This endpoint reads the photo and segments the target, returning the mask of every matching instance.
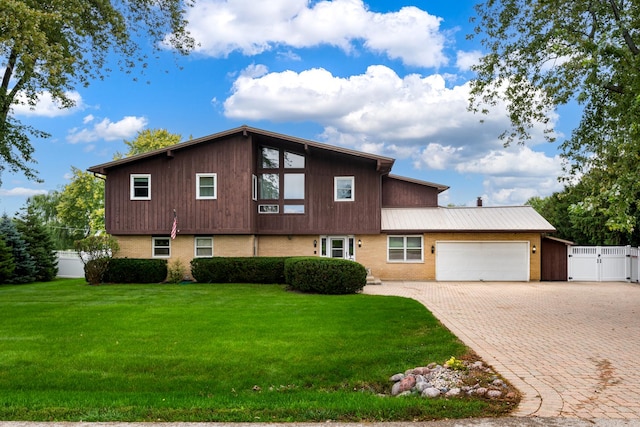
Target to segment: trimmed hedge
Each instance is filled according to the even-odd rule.
[[[107,271],[103,278],[103,283],[159,283],[165,281],[168,271],[167,260],[161,259],[145,259],[123,258],[112,258],[109,263]]]
[[[196,258],[191,261],[191,274],[197,282],[204,283],[248,283],[271,284],[281,284],[285,282],[284,271],[284,264],[286,257],[214,257],[212,258]]]
[[[350,260],[311,257],[295,257],[285,260],[285,273],[286,283],[293,289],[301,292],[327,294],[350,294],[359,292],[366,284],[366,269],[360,264]]]

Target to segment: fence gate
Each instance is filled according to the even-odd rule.
[[[574,246],[569,248],[568,261],[568,281],[638,281],[638,249],[627,246],[608,246],[604,247],[600,246],[587,247],[583,246]]]

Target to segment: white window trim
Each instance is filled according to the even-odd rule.
[[[339,202],[346,202],[355,201],[355,176],[335,176],[334,179],[334,201]],[[338,180],[351,180],[351,198],[338,198]]]
[[[252,199],[253,201],[257,201],[258,197],[258,179],[257,175],[253,174],[252,175]]]
[[[151,174],[130,174],[130,200],[151,200]],[[148,197],[135,197],[135,190],[134,186],[135,178],[147,178],[148,186]]]
[[[164,237],[152,237],[152,258],[170,258],[171,256],[171,238],[168,236]],[[156,247],[156,240],[168,240],[169,244],[168,248],[169,250],[169,254],[167,255],[156,255],[155,251]]]
[[[214,251],[213,253],[214,247],[214,241],[213,236],[195,236],[194,239],[194,257],[197,258],[208,258],[213,257]],[[211,239],[211,245],[210,247],[211,251],[211,255],[198,255],[198,249],[201,248],[209,248],[209,246],[198,246],[197,243],[199,238],[204,239]]]
[[[280,212],[279,208],[279,204],[275,203],[271,204],[265,203],[266,204],[262,204],[258,205],[258,212],[261,214],[277,214]],[[264,207],[275,207],[276,209],[274,212],[270,212],[262,211],[263,206]]]
[[[218,186],[217,179],[217,173],[196,173],[196,199],[205,200],[217,199],[217,190]],[[200,196],[200,178],[204,177],[211,178],[212,176],[214,183],[214,189],[213,196]]]
[[[425,252],[424,243],[424,235],[387,235],[387,263],[424,263],[424,250]],[[421,245],[421,256],[420,260],[407,260],[407,237],[419,237]],[[391,260],[389,257],[389,242],[392,237],[403,237],[403,260]],[[399,249],[398,247],[393,249]]]

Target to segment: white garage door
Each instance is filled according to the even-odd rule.
[[[529,281],[529,242],[475,242],[436,242],[436,279],[440,281]]]

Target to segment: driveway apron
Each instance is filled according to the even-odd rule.
[[[404,296],[422,302],[448,329],[522,392],[523,398],[513,416],[565,417],[591,419],[640,419],[640,285],[627,283],[538,282],[385,282],[381,285],[366,285],[364,294]]]

